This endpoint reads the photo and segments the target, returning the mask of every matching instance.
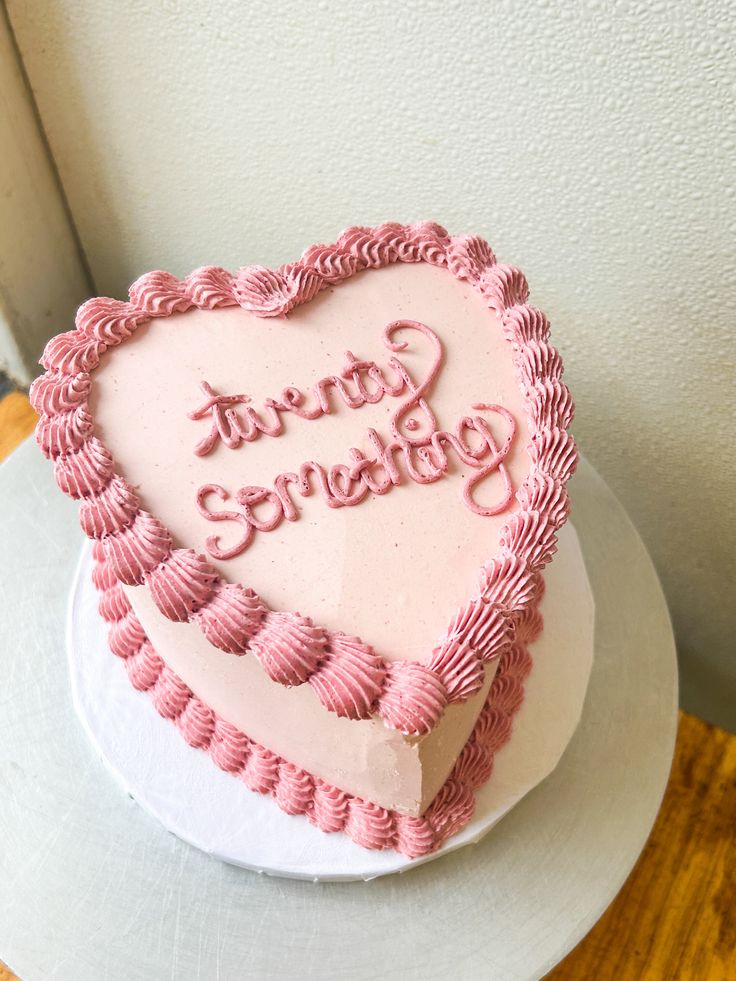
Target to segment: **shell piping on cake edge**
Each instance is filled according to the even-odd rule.
[[[273,680],[284,685],[311,683],[324,709],[354,720],[379,715],[387,725],[410,735],[425,735],[437,725],[447,704],[463,702],[478,689],[483,664],[499,657],[513,644],[516,623],[538,602],[542,571],[556,550],[556,533],[569,511],[566,484],[577,463],[577,449],[568,429],[575,409],[569,391],[561,379],[562,361],[549,342],[549,325],[544,313],[527,304],[528,285],[517,268],[498,263],[486,242],[477,236],[451,236],[440,225],[426,222],[406,226],[388,223],[371,228],[349,227],[333,245],[311,245],[298,261],[270,270],[260,266],[243,267],[234,275],[218,267],[201,267],[182,280],[162,271],[145,274],[131,286],[129,302],[102,297],[87,301],[78,310],[75,329],[50,340],[41,361],[47,372],[32,385],[31,400],[40,417],[35,436],[44,453],[53,460],[56,480],[63,491],[79,501],[83,531],[98,542],[117,580],[128,585],[147,584],[160,611],[169,619],[195,621],[212,645],[237,656],[253,650]],[[396,262],[425,262],[446,268],[451,275],[475,288],[499,318],[511,350],[530,428],[530,471],[516,494],[516,507],[502,530],[500,551],[483,567],[478,591],[451,620],[445,636],[424,660],[400,670],[359,640],[346,644],[305,617],[273,610],[250,588],[223,580],[203,556],[176,546],[165,526],[141,507],[134,491],[116,471],[111,452],[95,434],[88,404],[94,370],[105,350],[124,342],[141,324],[193,308],[206,309],[238,305],[262,317],[280,316],[362,270],[378,268]],[[278,663],[269,655],[277,647]]]
[[[206,751],[215,765],[243,781],[249,790],[272,797],[281,810],[290,815],[302,815],[324,833],[343,832],[358,845],[372,850],[394,849],[411,860],[432,853],[469,822],[475,811],[475,794],[491,777],[496,752],[510,740],[514,717],[524,700],[524,682],[533,664],[527,644],[542,629],[538,617],[525,620],[518,638],[503,653],[484,706],[449,776],[423,815],[417,817],[404,815],[338,789],[255,742],[204,704],[156,653],[98,543],[94,548],[93,581],[99,593],[99,611],[108,628],[108,643],[112,653],[123,661],[131,684],[139,692],[148,692],[158,714],[172,722],[190,747]]]

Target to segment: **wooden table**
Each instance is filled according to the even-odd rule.
[[[733,839],[736,814],[736,737],[681,711],[677,746],[670,780],[658,819],[644,852],[619,895],[595,927],[568,957],[547,977],[555,981],[650,981],[690,980],[731,981],[736,978],[736,850]],[[35,416],[24,394],[12,391],[0,401],[0,461],[32,431]],[[15,976],[0,965],[0,981],[14,981]]]

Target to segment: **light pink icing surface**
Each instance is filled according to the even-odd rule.
[[[76,329],[51,339],[41,361],[48,372],[34,383],[30,397],[40,416],[35,438],[53,464],[59,488],[80,501],[80,522],[118,581],[134,587],[145,583],[156,606],[168,620],[194,623],[218,651],[255,656],[271,681],[285,686],[309,684],[325,710],[356,721],[378,714],[388,727],[412,736],[424,736],[438,725],[447,707],[464,703],[483,687],[484,666],[511,650],[524,625],[533,624],[542,587],[541,571],[556,549],[556,534],[569,509],[565,485],[576,464],[576,445],[566,430],[574,413],[570,394],[561,379],[560,355],[548,344],[549,326],[544,314],[527,304],[527,283],[519,270],[497,263],[487,244],[473,236],[450,236],[437,224],[347,229],[333,246],[311,246],[298,261],[273,270],[251,265],[234,274],[204,266],[182,281],[159,271],[142,276],[130,289],[130,303],[98,297],[79,308]],[[400,269],[405,263],[438,268],[481,298],[489,324],[500,328],[502,352],[509,353],[528,429],[527,467],[517,491],[512,474],[518,413],[499,403],[470,403],[473,410],[493,412],[511,424],[505,436],[492,434],[486,419],[464,415],[447,432],[430,434],[435,455],[442,441],[453,444],[461,464],[475,472],[460,475],[463,502],[470,516],[487,520],[503,512],[511,489],[517,492],[468,596],[455,608],[435,645],[417,660],[380,654],[363,640],[287,609],[278,609],[250,587],[221,576],[205,556],[190,549],[139,498],[147,491],[125,479],[96,419],[97,397],[92,377],[110,347],[122,351],[154,327],[187,311],[239,308],[259,318],[259,323],[316,305],[333,287],[361,283],[360,270]],[[430,454],[419,421],[402,410],[389,416],[389,428],[402,442],[407,473],[422,492],[448,483],[453,473],[447,459],[438,467],[436,455],[425,456],[423,465],[435,471],[429,483],[413,466],[413,452]],[[425,400],[442,382],[436,369],[446,364],[435,343],[429,366],[395,364],[425,421],[436,431],[439,422]],[[246,512],[258,500],[277,497],[286,515],[288,470],[273,484],[275,495],[248,482],[234,496],[245,512],[225,515],[241,526],[283,528]],[[323,485],[323,505],[355,504],[353,470],[330,463],[301,465],[324,480],[329,466],[329,493]],[[487,481],[468,437],[473,430],[493,458],[484,471],[502,482],[502,495],[491,502],[477,499],[476,490]],[[134,426],[141,377],[134,372],[119,411],[126,421],[118,427],[124,434]],[[370,462],[353,446],[347,452],[360,468],[360,478],[381,503],[385,499]],[[437,540],[447,536],[445,513],[440,506],[427,510],[421,530]],[[411,486],[401,480],[392,460],[384,462],[390,501]],[[308,554],[323,592],[333,551]],[[384,324],[381,336],[391,350],[409,358],[415,353]],[[232,363],[266,363],[262,350],[254,360],[242,352],[242,331],[230,351]],[[488,365],[490,387],[509,380],[506,364]],[[204,541],[211,556],[246,555],[242,548],[223,549],[211,538]],[[198,487],[199,516],[213,518],[204,502],[210,492],[207,484]],[[305,383],[283,391],[291,410]],[[183,331],[172,338],[172,356],[185,360],[187,351],[174,343]],[[414,548],[400,557],[418,570]],[[232,492],[218,483],[216,495],[225,501]],[[175,488],[179,473],[176,460],[168,473]],[[440,335],[425,324],[420,331],[429,340]],[[383,447],[377,431],[368,431],[373,447]],[[281,581],[289,577],[287,556],[279,568]],[[380,581],[364,576],[369,594]],[[289,522],[301,517],[290,500]],[[136,662],[147,678],[148,656]],[[365,539],[366,552],[379,535],[376,531]],[[166,371],[152,380],[165,387]],[[197,460],[207,456],[197,441]],[[407,633],[401,617],[395,628]],[[379,594],[373,614],[382,609]],[[145,454],[146,439],[136,443]],[[386,534],[382,521],[373,526]]]
[[[139,489],[141,504],[165,523],[176,541],[207,555],[207,538],[215,533],[224,549],[242,536],[235,522],[211,523],[200,516],[194,503],[200,486],[215,483],[230,491],[229,502],[212,501],[212,509],[239,509],[234,494],[242,485],[271,485],[278,473],[295,470],[308,458],[329,466],[347,460],[350,446],[369,451],[366,433],[371,426],[389,440],[389,420],[401,399],[385,397],[377,404],[350,409],[333,397],[333,412],[313,421],[285,416],[285,432],[277,439],[264,437],[231,449],[219,442],[205,457],[195,455],[194,447],[211,430],[208,420],[192,421],[187,415],[203,403],[199,385],[204,377],[219,393],[247,393],[257,407],[289,385],[304,388],[329,374],[340,374],[346,351],[384,365],[390,355],[381,340],[384,326],[404,317],[423,322],[439,335],[445,360],[427,397],[440,425],[449,429],[477,403],[499,403],[513,415],[518,430],[505,462],[515,491],[529,471],[527,421],[509,346],[497,318],[475,290],[433,265],[396,265],[360,273],[281,318],[265,320],[239,308],[176,314],[139,329],[125,344],[104,356],[96,375],[91,407],[98,433],[112,452],[121,475]],[[224,578],[253,586],[270,607],[280,610],[297,610],[328,629],[356,635],[387,659],[425,659],[441,639],[452,613],[473,590],[480,566],[497,551],[500,530],[509,515],[481,516],[462,505],[462,488],[472,470],[451,458],[449,475],[435,483],[422,486],[407,480],[381,497],[369,496],[356,507],[327,509],[318,495],[295,499],[301,517],[266,534],[258,532],[243,553],[223,562],[208,556]],[[417,379],[424,378],[433,364],[433,349],[426,339],[407,330],[395,335],[410,346],[398,355]],[[492,503],[503,491],[497,473],[475,489],[477,500]],[[486,413],[500,439],[506,428]]]

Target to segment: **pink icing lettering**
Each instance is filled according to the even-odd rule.
[[[302,496],[310,496],[313,491],[309,478],[310,474],[314,474],[317,479],[318,488],[322,491],[323,498],[328,507],[332,508],[336,508],[341,506],[340,502],[335,499],[331,493],[326,471],[320,464],[313,461],[309,461],[301,465],[299,472],[299,479],[298,488]]]
[[[368,493],[368,487],[358,478],[354,477],[351,468],[343,464],[338,464],[331,468],[328,475],[328,484],[333,497],[345,506],[353,506],[361,502]],[[350,488],[353,484],[357,485],[354,490]]]
[[[507,426],[505,438],[498,445],[488,422],[481,415],[463,416],[456,425],[454,432],[436,430],[431,435],[427,444],[417,446],[401,435],[385,443],[376,430],[369,429],[367,435],[373,454],[368,457],[355,447],[349,449],[350,465],[338,464],[327,470],[318,462],[308,461],[301,465],[298,473],[288,472],[277,475],[272,488],[247,485],[238,490],[235,497],[242,510],[210,511],[205,500],[212,492],[223,501],[229,498],[228,492],[219,485],[209,484],[200,488],[197,494],[197,506],[201,515],[211,521],[236,521],[244,530],[241,539],[228,548],[221,548],[217,536],[210,536],[206,542],[207,551],[216,559],[227,559],[239,554],[250,545],[256,531],[272,531],[284,520],[297,521],[300,513],[290,494],[292,485],[302,497],[310,497],[316,490],[329,508],[358,505],[369,493],[379,496],[402,483],[405,474],[413,483],[424,484],[435,482],[450,471],[449,449],[464,464],[475,471],[464,480],[462,500],[473,513],[484,516],[501,513],[513,499],[513,487],[504,463],[515,434],[515,423],[511,414],[501,406],[478,404],[473,406],[476,412],[491,412],[503,419]],[[496,503],[482,506],[474,498],[475,488],[486,478],[497,471],[502,481],[502,493]],[[470,433],[475,433],[479,443],[474,447],[468,442]],[[271,511],[264,517],[264,505],[271,505]]]
[[[315,386],[315,392],[319,400],[321,411],[325,414],[330,414],[332,410],[328,397],[327,390],[331,387],[335,388],[345,404],[349,408],[357,408],[365,404],[365,400],[359,395],[353,396],[345,382],[342,378],[332,375],[320,380]]]
[[[277,410],[290,412],[306,420],[313,420],[319,417],[323,411],[321,405],[317,404],[313,409],[304,408],[304,403],[305,397],[302,391],[292,386],[289,386],[283,390],[280,400],[267,400],[266,405],[272,406]]]
[[[279,399],[266,399],[262,416],[250,404],[249,395],[220,395],[205,381],[200,385],[206,401],[189,415],[196,420],[210,416],[211,432],[194,447],[198,455],[207,455],[219,440],[231,449],[264,435],[279,437],[285,428],[280,414],[289,412],[308,421],[332,413],[331,392],[349,409],[379,402],[384,396],[403,397],[389,418],[390,439],[386,442],[374,428],[367,429],[368,456],[354,446],[348,450],[349,464],[335,464],[329,470],[314,460],[305,461],[297,471],[278,474],[270,488],[251,485],[242,486],[235,495],[240,510],[211,511],[207,503],[211,494],[228,501],[229,491],[217,484],[206,484],[197,491],[198,512],[209,521],[235,521],[243,529],[240,539],[228,547],[222,547],[217,536],[209,536],[205,547],[215,559],[229,559],[248,548],[256,531],[267,532],[276,529],[283,520],[296,521],[301,513],[292,496],[293,491],[306,498],[318,493],[329,509],[357,505],[369,494],[381,496],[407,478],[420,485],[434,483],[450,471],[449,451],[473,471],[463,482],[462,500],[473,513],[487,517],[506,510],[514,493],[504,462],[516,432],[513,416],[500,405],[481,403],[473,405],[474,413],[489,412],[504,421],[507,435],[499,445],[487,420],[480,414],[462,416],[452,432],[438,428],[436,417],[426,398],[438,375],[443,359],[442,343],[434,330],[420,322],[401,318],[388,324],[382,332],[382,342],[393,353],[386,364],[394,379],[373,361],[359,360],[348,350],[340,375],[327,375],[311,387],[311,408],[303,391],[293,385],[284,388]],[[393,339],[399,331],[412,331],[428,339],[433,357],[422,381],[416,382],[405,365],[394,355],[408,349],[409,341]],[[496,472],[501,479],[501,494],[496,502],[482,505],[474,497],[479,484]]]
[[[274,490],[280,499],[285,518],[290,521],[295,521],[298,517],[298,511],[291,498],[288,491],[288,486],[290,483],[299,484],[300,480],[298,475],[288,471],[277,476],[274,482]]]
[[[247,394],[219,395],[206,380],[199,383],[205,401],[187,415],[193,420],[210,418],[210,431],[194,448],[195,455],[206,456],[220,440],[228,448],[235,449],[245,442],[252,442],[261,436],[278,437],[285,431],[281,413],[290,413],[306,420],[314,420],[333,411],[330,396],[331,389],[346,407],[356,409],[367,403],[375,404],[385,396],[397,397],[407,390],[409,395],[392,415],[391,430],[393,436],[408,439],[414,446],[426,443],[437,426],[434,415],[424,397],[437,376],[443,357],[442,346],[438,336],[426,325],[412,320],[397,320],[388,325],[381,334],[384,345],[395,354],[409,347],[406,341],[393,341],[392,336],[397,330],[415,330],[430,340],[433,351],[433,360],[426,378],[416,385],[406,367],[395,356],[389,359],[388,366],[395,374],[397,380],[391,381],[384,370],[374,362],[359,360],[348,350],[345,354],[345,364],[339,375],[329,375],[316,382],[310,390],[315,404],[311,407],[305,405],[305,392],[294,386],[285,387],[279,399],[267,398],[261,414],[250,404],[251,398]],[[402,424],[408,432],[416,432],[421,427],[414,417],[403,418],[415,408],[424,414],[428,431],[424,436],[409,437],[400,432]],[[366,387],[369,379],[375,387]]]
[[[356,359],[352,352],[348,351],[345,353],[346,363],[341,373],[342,377],[346,379],[351,378],[360,396],[365,403],[376,404],[385,395],[398,396],[403,389],[403,378],[399,375],[398,381],[393,385],[388,381],[380,368],[373,361],[361,361]],[[365,372],[368,378],[375,382],[377,387],[372,391],[367,388],[360,372]]]
[[[406,341],[394,341],[390,338],[398,330],[416,330],[429,339],[433,347],[434,357],[428,373],[424,381],[416,386],[404,365],[396,358],[391,358],[390,362],[399,374],[411,396],[401,404],[392,415],[390,426],[392,434],[397,438],[402,436],[410,443],[417,446],[427,442],[437,428],[435,416],[423,396],[428,392],[437,376],[443,359],[442,344],[435,332],[421,322],[409,320],[397,320],[384,327],[383,336],[384,343],[392,352],[401,352],[409,346]],[[423,436],[409,437],[400,432],[400,425],[405,415],[415,408],[421,409],[425,416],[429,432]],[[405,421],[405,428],[411,432],[416,432],[421,426],[415,418],[411,417]]]
[[[206,549],[213,558],[224,560],[235,557],[247,548],[251,541],[255,530],[248,521],[245,515],[237,511],[209,511],[206,505],[206,498],[213,493],[223,501],[227,500],[230,495],[221,485],[213,484],[206,484],[198,489],[196,497],[196,505],[200,514],[209,521],[234,521],[244,528],[243,537],[229,548],[220,548],[218,536],[214,535],[208,537],[206,541]]]
[[[259,531],[272,531],[280,524],[284,517],[283,505],[280,497],[276,492],[261,487],[249,485],[239,489],[236,495],[236,499],[243,509],[243,513],[252,528]],[[253,510],[257,506],[265,502],[274,505],[274,511],[269,518],[257,517]]]
[[[207,382],[204,381],[199,385],[206,398],[203,404],[188,414],[193,420],[204,418],[209,412],[211,416],[211,432],[195,446],[195,454],[201,456],[207,455],[219,440],[232,449],[236,448],[243,442],[252,442],[262,434],[274,437],[280,435],[283,430],[283,424],[278,413],[279,404],[271,401],[267,402],[264,408],[267,415],[265,419],[247,404],[251,401],[249,396],[242,394],[231,396],[218,395]],[[246,405],[239,413],[235,406]]]
[[[474,416],[472,421],[476,430],[484,437],[486,445],[492,452],[492,457],[479,471],[468,478],[464,486],[463,501],[470,510],[479,515],[489,516],[501,513],[507,506],[513,496],[513,490],[508,472],[503,462],[509,451],[516,429],[513,416],[501,405],[473,404],[475,411],[490,411],[500,414],[506,421],[508,426],[506,438],[499,449],[496,444],[486,421],[481,416]],[[504,486],[504,492],[497,505],[481,506],[473,499],[473,488],[487,476],[497,470],[502,478]]]
[[[202,381],[200,387],[206,398],[204,403],[196,409],[188,413],[188,417],[194,420],[201,419],[211,412],[212,420],[210,433],[196,444],[194,451],[196,455],[203,456],[209,453],[219,438],[227,447],[234,448],[239,445],[242,437],[238,418],[234,410],[235,405],[245,404],[250,401],[249,397],[243,394],[228,396],[218,395],[206,381]]]

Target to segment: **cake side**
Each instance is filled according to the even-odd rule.
[[[487,665],[483,687],[464,703],[449,706],[432,732],[422,736],[409,736],[385,725],[379,716],[353,721],[324,711],[311,685],[286,688],[271,681],[254,658],[233,658],[209,645],[193,624],[173,623],[162,616],[145,590],[122,587],[132,612],[165,666],[173,671],[193,694],[223,719],[272,752],[343,791],[402,814],[421,815],[449,775],[483,708],[498,665],[498,659]],[[115,629],[116,650],[126,652],[127,626]],[[138,635],[131,636],[134,645]]]
[[[510,739],[514,716],[523,702],[523,686],[532,664],[526,643],[520,639],[501,656],[489,697],[449,777],[421,817],[401,814],[340,790],[280,757],[246,736],[200,701],[159,657],[133,611],[121,586],[97,543],[95,550],[94,584],[100,593],[100,614],[109,627],[110,650],[122,659],[132,685],[139,691],[149,693],[157,713],[174,723],[191,748],[207,751],[216,766],[242,780],[249,790],[271,796],[282,810],[291,815],[303,815],[318,828],[326,833],[343,832],[360,846],[371,849],[393,848],[411,858],[432,853],[469,821],[475,809],[474,794],[490,777],[496,752]],[[532,617],[521,629],[520,636],[534,636],[538,623]]]

